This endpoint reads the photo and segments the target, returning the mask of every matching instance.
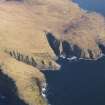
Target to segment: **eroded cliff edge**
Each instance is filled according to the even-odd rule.
[[[46,0],[45,1],[41,0],[19,0],[10,0],[7,2],[10,2],[7,7],[17,1],[22,4],[24,4],[24,7],[19,7],[24,9],[23,10],[24,12],[25,9],[24,8],[28,8],[28,12],[26,12],[30,14],[30,18],[34,19],[34,28],[35,26],[36,30],[39,30],[43,32],[49,33],[56,37],[59,41],[63,43],[63,47],[61,48],[60,46],[61,53],[66,56],[70,56],[72,56],[73,55],[78,57],[79,58],[92,59],[96,59],[100,57],[104,51],[105,41],[105,17],[100,14],[94,12],[90,13],[82,9],[76,4],[72,1],[68,0],[61,1],[63,0],[54,1]],[[68,43],[69,51],[69,55],[68,54],[68,52],[65,52],[65,42]],[[18,2],[15,8],[17,8]],[[29,13],[29,10],[30,11],[32,12]],[[57,49],[55,50],[58,50],[58,46]]]
[[[55,52],[58,56],[63,56],[67,58],[69,57],[76,56],[77,58],[81,58],[86,59],[95,60],[101,57],[105,54],[105,21],[104,17],[99,14],[95,13],[84,13],[80,18],[76,20],[71,22],[63,31],[60,37],[61,38],[57,38],[57,36],[51,33],[48,33],[47,36],[48,40]]]
[[[100,14],[99,14],[95,12],[89,12],[82,9],[77,5],[71,1],[71,3],[69,0],[69,12],[66,11],[66,9],[63,9],[65,14],[64,13],[63,19],[66,15],[67,17],[68,18],[62,20],[61,24],[58,24],[57,28],[56,26],[57,34],[56,31],[52,31],[52,30],[49,32],[47,34],[48,39],[51,46],[54,50],[57,55],[59,56],[63,56],[68,58],[69,57],[75,56],[78,58],[80,58],[92,60],[96,60],[101,57],[105,54],[105,17]],[[64,3],[65,5],[68,0],[65,0],[67,1]],[[61,15],[58,11],[58,15],[60,14],[61,16],[62,12]],[[61,19],[63,18],[59,18],[59,20]],[[59,7],[61,7],[60,4]],[[66,6],[67,8],[67,5]],[[68,13],[68,16],[67,15]]]
[[[105,17],[100,14],[94,12],[90,12],[90,13],[82,9],[75,3],[71,0],[60,0],[56,1],[44,0],[46,1],[38,0],[31,0],[33,1],[25,0],[20,0],[22,1],[26,4],[31,5],[32,9],[33,12],[38,14],[39,17],[43,17],[43,19],[40,19],[41,23],[40,23],[36,26],[39,27],[47,33],[55,37],[56,38],[58,42],[55,44],[55,41],[54,41],[50,43],[54,44],[56,45],[51,45],[56,49],[56,53],[60,56],[61,55],[68,57],[75,56],[79,58],[90,59],[97,59],[101,57],[105,51]],[[61,43],[62,43],[62,46],[60,46],[61,44],[58,44],[60,40]],[[35,19],[38,21],[40,20]]]

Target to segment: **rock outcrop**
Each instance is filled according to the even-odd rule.
[[[65,30],[63,34],[63,38],[64,42],[68,43],[68,46],[70,50],[69,49],[69,54],[70,56],[72,52],[72,55],[83,58],[88,59],[95,59],[99,58],[102,54],[102,49],[100,48],[100,44],[104,46],[105,40],[105,21],[104,17],[103,17],[100,15],[96,13],[85,13],[81,18],[73,22],[71,22],[71,23]],[[65,53],[65,51],[62,52]],[[64,43],[63,45],[65,46]]]

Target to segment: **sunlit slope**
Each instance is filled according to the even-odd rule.
[[[105,47],[105,21],[104,17],[99,14],[92,12],[93,13],[88,13],[82,9],[76,4],[69,0],[60,0],[54,1],[48,0],[42,1],[44,0],[32,0],[33,3],[31,3],[27,0],[24,0],[24,4],[25,3],[31,6],[36,15],[36,11],[40,11],[40,16],[41,14],[43,18],[43,19],[47,19],[44,24],[45,26],[45,30],[50,33],[57,38],[62,41],[66,41],[69,45],[69,53],[64,51],[65,45],[66,44],[63,44],[63,48],[58,48],[63,51],[60,52],[65,56],[75,56],[87,59],[96,59],[100,57],[104,51],[103,50]],[[40,7],[40,10],[38,8],[36,7]],[[42,7],[43,10],[41,10]],[[54,46],[56,46],[55,44]],[[57,48],[59,47],[55,47]]]
[[[43,84],[46,84],[46,80],[44,75],[38,69],[31,66],[27,65],[12,58],[6,54],[2,53],[0,53],[0,72],[1,72],[6,75],[13,80],[13,81],[16,86],[16,91],[13,91],[14,95],[15,94],[23,101],[27,104],[30,105],[47,105],[47,103],[46,98],[45,100],[43,96],[42,98],[42,88],[46,88],[47,87]],[[10,86],[9,88],[11,88]]]
[[[40,28],[36,26],[40,23],[37,22],[41,20],[40,19],[32,13],[31,14],[31,10],[30,10],[23,5],[13,4],[0,4],[0,21],[0,44],[1,48],[7,48],[20,49],[27,52],[34,53],[40,52],[41,53],[45,52],[46,53],[51,54],[49,55],[54,56],[54,54],[49,45],[46,38],[44,30],[38,29]],[[36,18],[38,19],[35,19]]]

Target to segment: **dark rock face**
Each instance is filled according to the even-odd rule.
[[[73,44],[72,41],[71,39],[71,41],[67,40],[63,40],[63,41],[58,39],[54,36],[52,35],[54,34],[49,33],[48,35],[47,33],[47,38],[49,43],[51,47],[54,51],[55,53],[58,57],[63,56],[66,58],[71,58],[69,57],[76,56],[77,58],[92,59],[97,59],[101,57],[103,53],[104,55],[105,53],[105,45],[102,43],[98,43],[95,45],[93,43],[93,48],[87,48],[87,46],[83,48],[81,48],[80,44],[82,44],[82,39],[79,45],[77,42]],[[94,46],[95,47],[97,48],[95,50]]]
[[[77,56],[75,57],[87,59],[91,59],[95,60],[99,58],[104,54],[105,54],[105,21],[104,17],[98,14],[94,13],[84,13],[84,15],[80,18],[74,21],[72,21],[65,27],[64,31],[60,37],[60,39],[59,39],[62,46],[61,47],[59,43],[59,50],[55,47],[56,51],[59,51],[60,53],[60,54],[65,56],[66,57]],[[53,36],[55,37],[58,35]],[[56,40],[57,42],[57,39]]]
[[[75,56],[80,57],[81,51],[81,49],[76,45],[68,44],[70,43],[66,41],[62,41],[58,39],[51,33],[47,33],[46,35],[49,43],[51,47],[55,53],[58,57],[63,56],[67,58],[70,57]]]
[[[59,57],[64,56],[62,57],[69,58],[75,56],[78,58],[90,59],[92,60],[100,58],[102,55],[103,54],[105,54],[105,45],[102,43],[97,42],[99,43],[96,43],[96,41],[94,45],[94,42],[92,46],[90,42],[88,42],[92,47],[89,48],[89,46],[84,46],[85,44],[84,42],[82,45],[82,41],[81,39],[79,43],[77,42],[73,42],[71,41],[75,39],[67,40],[57,39],[52,33],[48,33],[50,34],[47,34],[47,38],[49,43],[51,47],[54,51],[57,56]],[[80,46],[83,45],[84,47]],[[88,41],[88,40],[89,39],[85,40]]]
[[[101,44],[99,44],[100,49],[101,49],[103,54],[105,54],[105,45]]]
[[[59,48],[60,44],[60,40],[59,40],[51,33],[47,33],[46,35],[49,43],[55,54],[58,56],[60,55],[60,51]]]

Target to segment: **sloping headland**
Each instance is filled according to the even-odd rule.
[[[14,93],[18,96],[20,101],[24,101],[23,103],[30,105],[49,105],[45,97],[43,97],[42,90],[46,90],[44,86],[46,84],[46,80],[43,74],[40,70],[48,70],[49,68],[52,70],[61,68],[56,62],[57,58],[63,56],[67,58],[74,56],[85,59],[89,59],[94,60],[100,58],[105,52],[105,18],[101,15],[94,12],[88,13],[80,8],[78,5],[69,0],[53,0],[55,1],[47,0],[1,0],[0,3],[0,52],[4,52],[0,54],[0,59],[1,75],[2,75],[10,80],[13,80],[11,84],[16,86]],[[8,56],[4,54],[5,48],[7,52],[10,51]],[[17,52],[24,54],[17,57],[18,53]],[[36,57],[36,63],[35,61],[33,65],[33,62]],[[12,53],[11,51],[12,48]]]
[[[59,57],[60,55],[60,54],[67,57],[76,56],[79,58],[90,59],[96,59],[100,58],[103,54],[104,53],[105,41],[105,17],[100,14],[93,12],[88,13],[88,12],[82,9],[76,4],[69,0],[59,1],[61,0],[56,1],[53,1],[47,0],[43,2],[42,0],[28,1],[23,0],[23,2],[31,6],[33,10],[31,10],[35,13],[39,13],[38,15],[39,17],[37,21],[37,17],[35,15],[37,22],[42,20],[42,22],[36,25],[39,27],[47,33],[48,33],[49,37],[55,37],[57,45],[55,44],[54,46],[55,41],[53,40],[54,43],[52,43],[53,48],[55,47],[57,54],[59,53]],[[39,20],[40,16],[40,15],[44,18],[42,19]],[[46,21],[43,22],[43,20],[44,20]],[[61,42],[61,44],[58,43]],[[59,47],[59,51],[58,49]],[[67,49],[68,47],[68,51]]]

